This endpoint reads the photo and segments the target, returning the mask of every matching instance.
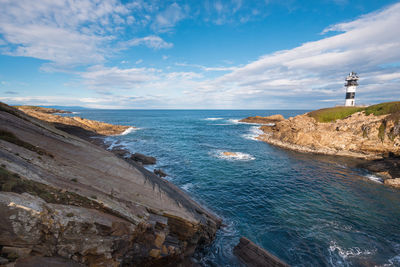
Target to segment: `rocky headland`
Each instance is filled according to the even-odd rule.
[[[116,135],[121,134],[128,129],[134,127],[129,126],[119,125],[115,125],[107,123],[82,118],[77,116],[71,117],[62,116],[53,114],[54,113],[70,113],[72,112],[55,109],[32,106],[16,106],[16,108],[28,115],[44,121],[48,122],[52,124],[57,128],[69,132],[74,132],[75,135],[80,135],[80,137],[84,137],[88,135]]]
[[[133,160],[120,154],[110,152],[71,133],[81,133],[78,128],[94,135],[118,134],[126,130],[129,126],[113,126],[87,120],[59,116],[29,108],[18,107],[17,109],[0,102],[0,264],[11,264],[29,266],[191,266],[187,260],[196,250],[200,249],[212,241],[221,223],[220,219],[199,205],[173,184],[149,171]],[[69,133],[60,129],[75,129]]]
[[[14,106],[17,108],[21,110],[30,111],[34,111],[44,113],[52,114],[56,113],[63,114],[71,114],[73,113],[69,111],[52,108],[47,108],[36,106],[23,105],[21,106]]]
[[[257,139],[283,148],[301,152],[350,157],[368,160],[359,165],[377,173],[385,179],[385,184],[393,186],[400,187],[399,159],[400,151],[400,102],[390,102],[367,107],[339,107],[314,111],[305,114],[275,122],[273,125],[264,125],[259,128],[264,132]]]

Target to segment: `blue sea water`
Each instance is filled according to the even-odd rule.
[[[241,124],[237,120],[248,116],[281,114],[287,117],[303,113],[305,111],[240,110],[88,110],[76,110],[81,117],[119,124],[135,126],[139,128],[125,135],[105,138],[109,145],[123,145],[133,153],[138,152],[157,157],[157,168],[161,168],[170,175],[166,178],[185,190],[196,200],[223,218],[225,225],[218,233],[216,240],[204,253],[197,255],[197,260],[204,266],[241,266],[231,251],[241,236],[245,236],[293,266],[400,266],[400,191],[383,186],[377,177],[355,167],[353,159],[302,154],[281,149],[253,139],[259,131],[257,125]],[[223,156],[223,151],[236,152],[240,155],[235,158]]]

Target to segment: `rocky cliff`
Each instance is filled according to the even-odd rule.
[[[361,111],[356,112],[342,118],[327,122],[319,122],[317,117],[312,113],[308,113],[276,122],[273,126],[260,126],[263,133],[258,139],[283,148],[302,152],[352,157],[376,161],[368,163],[363,166],[372,169],[379,169],[379,173],[387,178],[398,178],[397,173],[389,170],[397,167],[398,159],[395,158],[400,154],[400,131],[399,112],[397,109],[382,115],[367,114],[367,110],[360,109]],[[399,180],[389,180],[384,182],[393,185]],[[336,108],[335,113],[337,113],[340,108]],[[323,114],[328,114],[325,110]]]
[[[211,242],[220,224],[220,219],[197,204],[176,186],[150,172],[138,165],[132,164],[104,149],[58,129],[53,125],[30,116],[0,102],[0,246],[2,260],[13,261],[36,264],[50,262],[69,261],[90,266],[178,266],[182,259],[189,256],[198,248]]]

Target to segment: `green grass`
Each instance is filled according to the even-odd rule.
[[[383,103],[375,105],[370,106],[366,108],[365,109],[366,116],[367,115],[373,114],[377,116],[381,115],[392,114],[396,113],[400,111],[400,102],[385,102],[387,103]]]
[[[357,112],[363,111],[365,109],[361,107],[335,107],[333,108],[327,108],[314,111],[313,111],[307,114],[312,117],[317,121],[320,122],[331,122],[337,120],[343,119]]]
[[[339,107],[327,108],[314,111],[308,113],[309,116],[314,118],[317,122],[330,122],[343,119],[357,112],[364,111],[368,115],[372,114],[377,116],[391,114],[388,118],[390,120],[398,121],[400,117],[400,102],[388,102],[366,107]]]
[[[14,144],[20,146],[29,150],[35,152],[40,155],[45,155],[49,156],[53,158],[54,156],[50,153],[46,151],[45,150],[31,144],[22,140],[17,137],[12,133],[8,131],[1,129],[0,130],[0,139]]]

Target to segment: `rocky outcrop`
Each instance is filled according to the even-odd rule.
[[[284,120],[284,118],[282,115],[278,114],[276,115],[275,115],[264,117],[258,116],[252,117],[248,117],[239,121],[240,122],[250,123],[263,124],[272,124]]]
[[[264,266],[273,267],[290,267],[281,260],[264,249],[258,246],[248,239],[244,237],[241,237],[239,242],[234,249],[234,253],[246,266],[251,267],[266,267]]]
[[[56,114],[57,113],[66,113],[58,110],[43,108],[28,106],[17,106],[17,108],[30,116],[34,117],[38,119],[52,123],[56,127],[60,129],[68,132],[72,131],[77,132],[81,132],[82,138],[86,135],[116,135],[121,134],[128,129],[133,127],[121,125],[115,125],[98,121],[86,119],[79,117],[66,117],[58,115],[50,114],[57,110]]]
[[[366,159],[374,159],[381,158],[390,153],[400,154],[400,138],[399,134],[394,134],[396,128],[399,127],[399,122],[387,119],[388,115],[377,116],[373,115],[366,116],[363,112],[358,112],[344,119],[328,123],[320,123],[306,114],[301,115],[279,122],[274,127],[262,126],[261,130],[265,133],[257,138],[258,139],[274,145],[302,152],[307,152],[332,155],[347,156]]]
[[[397,187],[400,186],[395,178],[400,178],[400,174],[397,170],[400,159],[396,156],[400,155],[400,123],[397,113],[377,116],[371,114],[367,116],[364,111],[353,114],[343,119],[325,123],[318,122],[308,114],[304,114],[277,122],[273,125],[269,126],[266,125],[259,127],[264,133],[256,138],[260,140],[283,148],[301,152],[352,157],[368,160],[368,162],[359,165],[376,173],[386,179],[385,184]]]
[[[136,162],[138,162],[144,165],[151,165],[156,164],[156,159],[155,157],[147,156],[143,154],[139,153],[133,153],[135,154],[131,155],[130,159]]]
[[[166,173],[161,169],[154,169],[154,170],[153,172],[160,177],[164,177],[168,176],[167,173]]]
[[[3,250],[2,257],[8,257],[8,261],[26,262],[43,261],[62,258],[89,266],[179,266],[180,261],[188,257],[198,248],[211,242],[221,222],[217,217],[193,201],[182,191],[174,185],[135,163],[130,164],[130,158],[123,159],[104,149],[58,129],[52,125],[29,116],[0,102],[0,132],[13,134],[0,135],[0,246]]]

